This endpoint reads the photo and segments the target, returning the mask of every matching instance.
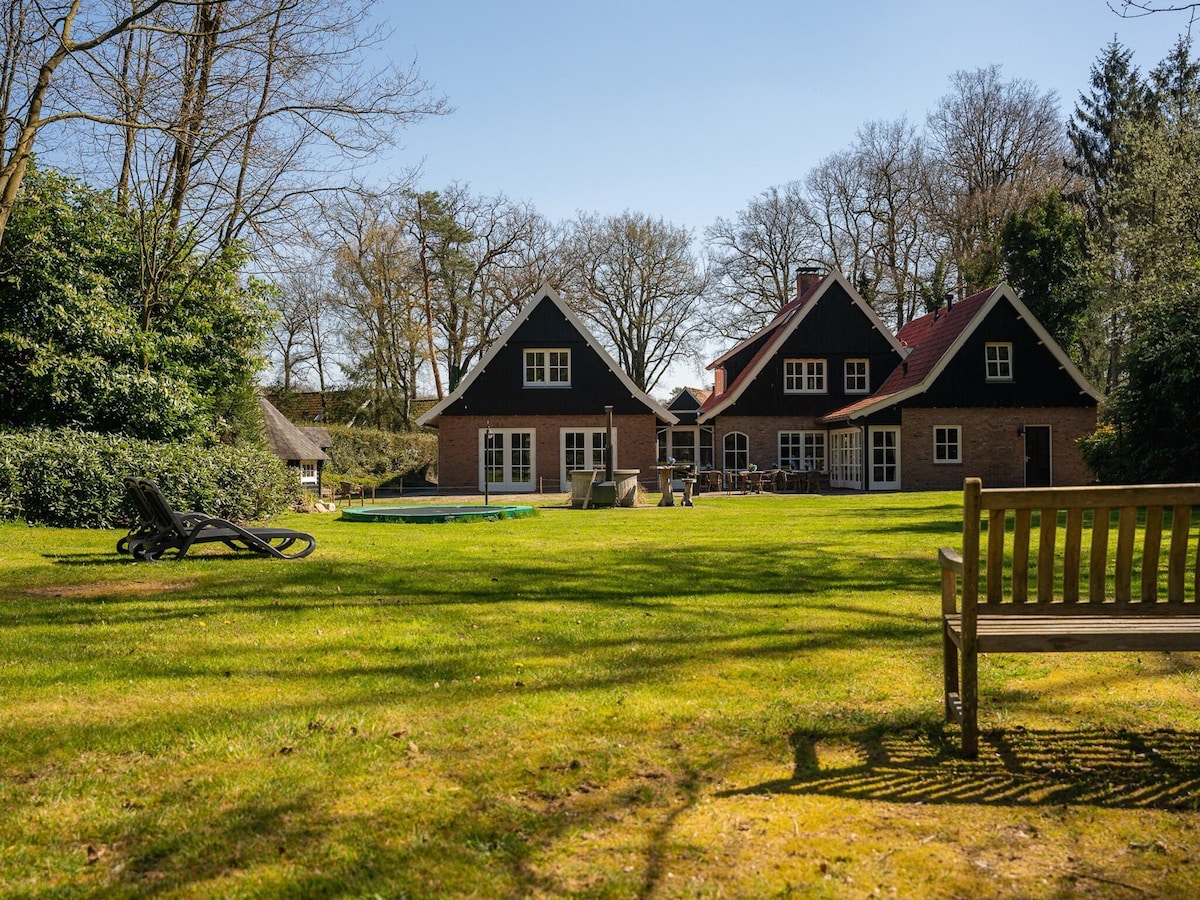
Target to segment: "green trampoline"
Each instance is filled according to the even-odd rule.
[[[352,521],[371,522],[437,523],[456,521],[486,520],[491,521],[536,515],[535,509],[531,506],[469,506],[431,505],[426,506],[392,507],[365,507],[343,509],[341,518]]]

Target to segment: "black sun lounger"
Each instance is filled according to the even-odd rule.
[[[178,512],[167,503],[156,483],[150,479],[126,477],[123,482],[141,518],[117,545],[118,552],[129,552],[136,559],[155,561],[165,552],[174,551],[177,559],[185,556],[193,544],[219,542],[231,549],[284,559],[298,559],[308,555],[316,548],[316,541],[311,535],[284,527],[242,527],[226,520],[198,512]]]

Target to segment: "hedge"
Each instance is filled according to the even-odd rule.
[[[421,432],[393,432],[369,428],[338,426],[328,426],[332,442],[325,471],[355,480],[381,485],[398,484],[406,474],[423,471],[437,462],[437,434]]]
[[[273,453],[260,447],[192,441],[156,443],[119,436],[66,430],[37,429],[19,432],[0,432],[0,518],[20,520],[51,526],[108,528],[126,525],[136,517],[119,479],[127,473],[155,479],[172,505],[242,522],[269,518],[299,499],[299,485],[295,476]]]

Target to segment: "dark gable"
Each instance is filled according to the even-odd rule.
[[[549,298],[544,297],[459,398],[444,410],[443,415],[482,415],[508,416],[604,414],[604,405],[613,405],[615,414],[644,414],[650,411],[640,399],[636,398]],[[571,352],[571,386],[566,388],[524,386],[524,351],[528,349],[564,349]]]
[[[927,391],[905,402],[908,407],[1095,407],[1095,399],[1083,391],[1070,373],[1063,369],[1055,356],[1006,299],[1002,298],[978,325]],[[1008,382],[986,380],[985,345],[992,342],[1011,343],[1013,380]]]
[[[870,391],[876,390],[900,362],[900,357],[890,341],[846,292],[840,283],[834,282],[817,302],[733,405],[725,410],[723,414],[818,416],[826,414],[864,395],[844,393],[844,360],[865,358],[869,360]],[[789,394],[784,392],[784,363],[786,359],[826,359],[827,394]]]

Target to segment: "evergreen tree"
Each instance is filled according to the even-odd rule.
[[[1132,51],[1124,47],[1114,38],[1091,70],[1091,92],[1086,95],[1081,93],[1066,131],[1075,155],[1068,163],[1073,172],[1085,180],[1088,209],[1095,211],[1095,197],[1099,191],[1120,177],[1119,157],[1123,142],[1123,132],[1131,123],[1143,120],[1152,108],[1152,91],[1132,62]]]
[[[1081,318],[1089,299],[1083,279],[1086,225],[1082,215],[1054,191],[1036,198],[1024,211],[1012,214],[1002,228],[1001,239],[1005,276],[1037,318],[1057,341],[1077,359],[1076,340]]]
[[[161,305],[150,318],[143,307],[137,223],[107,196],[59,174],[34,170],[24,180],[0,252],[0,427],[70,427],[158,440],[197,434],[254,435],[253,379],[261,364],[260,351],[269,317],[262,287],[239,276],[244,257],[232,248],[210,262],[191,257],[178,267],[176,275],[163,285]]]

